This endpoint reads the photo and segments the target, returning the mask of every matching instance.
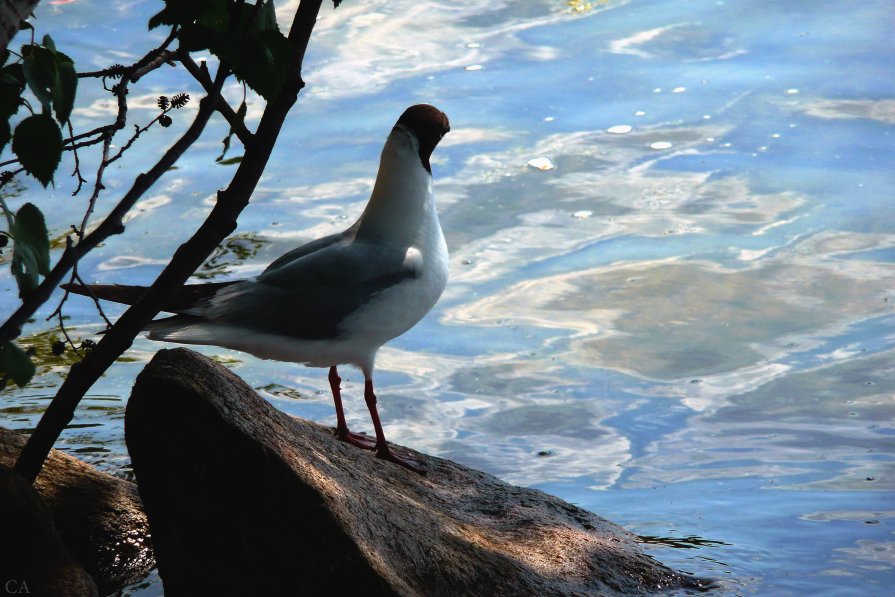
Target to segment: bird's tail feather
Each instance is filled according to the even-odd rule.
[[[99,284],[85,285],[73,284],[62,284],[61,288],[75,294],[94,297],[104,300],[131,305],[138,301],[146,291],[148,287],[131,285],[107,285]]]
[[[137,302],[149,288],[144,286],[116,284],[112,285],[96,284],[87,285],[75,284],[62,284],[62,288],[75,294],[94,297],[104,300],[131,305]],[[234,281],[185,285],[174,290],[168,298],[161,310],[174,313],[180,313],[188,310],[199,302],[211,297],[224,287],[235,283]]]

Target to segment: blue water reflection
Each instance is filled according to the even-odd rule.
[[[452,283],[431,317],[380,353],[378,380],[383,416],[392,439],[559,495],[651,538],[646,545],[663,562],[725,582],[721,594],[884,594],[895,580],[895,543],[892,538],[895,443],[895,209],[895,81],[888,2],[834,3],[716,1],[468,2],[443,5],[403,1],[348,2],[322,16],[304,72],[308,84],[235,238],[202,273],[219,279],[251,275],[294,244],[341,229],[358,216],[368,195],[383,135],[405,104],[427,100],[445,109],[454,127],[433,159],[440,210],[452,254]],[[146,197],[128,222],[128,232],[83,262],[80,275],[97,282],[148,283],[208,210],[233,169],[212,164],[227,126],[217,121],[199,146]],[[40,22],[78,63],[93,68],[134,59],[160,37],[140,25],[161,5],[148,1],[110,3],[111,16],[88,2],[40,6]],[[159,345],[140,339],[119,366],[96,385],[61,442],[65,447],[118,474],[128,474],[121,429],[124,404],[134,378]],[[282,410],[321,421],[333,421],[324,373],[222,350],[202,349],[227,364]],[[33,388],[6,393],[0,406],[5,425],[29,429],[55,390],[64,364],[48,363]],[[108,176],[109,203],[190,119],[186,112],[169,131],[155,131]],[[156,95],[199,90],[174,70],[155,73],[132,99],[134,119],[150,118]],[[60,179],[50,227],[61,233],[82,209]],[[358,373],[345,372],[349,425],[368,429]],[[100,327],[89,300],[67,305],[74,333],[87,338]],[[85,105],[74,114],[81,129],[97,123],[107,96],[81,85]],[[97,30],[123,44],[113,53],[95,41]],[[19,200],[43,200],[43,191],[31,185]],[[257,118],[263,104],[250,97],[249,119]],[[26,333],[46,329],[39,319]]]

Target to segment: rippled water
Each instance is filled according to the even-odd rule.
[[[262,184],[240,222],[239,232],[201,272],[201,278],[226,279],[256,273],[273,257],[301,241],[343,228],[359,214],[371,187],[381,142],[397,115],[409,103],[431,101],[450,114],[453,130],[435,153],[436,192],[452,257],[452,278],[443,300],[423,323],[380,353],[377,383],[389,438],[566,498],[628,527],[665,563],[724,583],[718,594],[807,595],[890,595],[895,579],[893,456],[895,452],[895,209],[895,81],[888,2],[575,1],[427,3],[346,1],[337,11],[325,8],[306,62],[307,88],[292,115]],[[80,266],[84,278],[107,283],[148,283],[203,216],[233,168],[211,164],[227,129],[219,123],[134,212],[125,235],[111,240]],[[83,2],[40,4],[38,24],[84,69],[133,60],[159,35],[144,33],[142,25],[159,2],[114,2],[109,9]],[[122,428],[123,406],[134,378],[159,345],[141,339],[118,367],[96,385],[61,444],[109,470],[128,475]],[[286,412],[328,422],[334,419],[323,371],[258,360],[236,352],[207,348]],[[0,406],[4,425],[29,429],[55,390],[63,362],[49,358],[33,388],[5,393]],[[174,128],[147,134],[140,155],[133,154],[110,174],[104,210],[190,118],[180,114]],[[199,90],[172,70],[155,73],[131,98],[137,122],[151,119],[156,95]],[[60,179],[50,224],[61,235],[83,207]],[[87,337],[100,328],[89,301],[72,301],[66,309],[76,335]],[[345,388],[351,426],[368,429],[358,373],[351,373]],[[79,129],[100,123],[108,98],[81,86],[89,105],[76,111]],[[20,199],[47,200],[32,185]],[[7,308],[16,295],[4,271]],[[53,331],[39,320],[27,332]],[[158,593],[158,582],[139,593]]]

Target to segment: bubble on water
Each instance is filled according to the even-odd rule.
[[[473,49],[478,48],[482,45],[481,44],[477,42],[470,42],[466,44],[466,47],[469,48]]]
[[[482,69],[484,67],[480,64],[474,64],[472,65],[466,66],[464,70],[469,71],[477,71]]]
[[[544,122],[552,122],[556,119],[555,118],[554,116],[548,116],[548,117],[543,118]]]
[[[781,137],[782,136],[778,133],[775,133],[771,135],[771,138],[775,138],[776,139]]]
[[[539,158],[534,158],[528,161],[527,165],[536,169],[544,171],[551,170],[555,168],[555,166],[549,158],[545,157],[537,157]]]
[[[656,150],[661,150],[668,149],[672,147],[672,143],[667,141],[657,141],[650,144],[650,148]]]
[[[686,87],[680,86],[673,89],[672,88],[672,93],[682,93],[686,91]]]
[[[626,134],[632,132],[632,126],[628,125],[616,125],[608,128],[605,132],[612,134]]]
[[[590,218],[593,214],[593,212],[589,210],[581,210],[573,213],[571,217],[578,219],[585,219]]]
[[[789,88],[791,89],[787,89],[786,92],[787,94],[794,95],[799,93],[799,89],[793,88]]]
[[[653,93],[660,93],[662,92],[662,88],[654,88]]]
[[[646,112],[641,110],[639,110],[634,113],[635,116],[641,117],[646,115]]]

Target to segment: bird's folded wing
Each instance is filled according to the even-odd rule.
[[[422,265],[421,255],[414,249],[401,250],[378,244],[355,242],[330,244],[319,250],[269,268],[256,279],[223,288],[199,309],[191,312],[209,322],[238,326],[256,331],[306,339],[337,338],[342,331],[339,324],[350,314],[361,308],[383,290],[419,276]]]
[[[309,242],[287,252],[276,259],[265,269],[264,273],[270,272],[308,255],[321,251],[334,244],[350,242],[355,234],[359,223],[356,223],[345,231],[316,239]]]

